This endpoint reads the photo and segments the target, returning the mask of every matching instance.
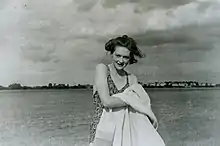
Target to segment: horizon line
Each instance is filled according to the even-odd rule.
[[[47,85],[52,84],[52,86],[55,85],[67,85],[72,86],[87,85],[92,85],[94,84],[86,83],[75,83],[77,84],[62,83],[50,82],[46,84],[36,85],[24,85],[18,82],[13,82],[15,83],[11,83],[5,86],[6,85],[1,85],[0,83],[0,86],[4,87],[9,86],[15,84],[20,84],[22,86],[31,86],[29,87],[34,86],[34,87],[39,86],[49,86]],[[138,81],[138,83],[147,84],[154,83],[158,83],[173,82],[196,82],[201,84],[201,83],[216,84],[214,85],[220,84],[220,83],[204,82],[197,81],[193,80],[162,80],[164,81],[159,81],[147,82],[143,83],[145,82]]]

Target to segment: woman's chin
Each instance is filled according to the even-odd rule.
[[[118,70],[122,70],[126,67],[124,66],[120,66],[116,65],[116,69]]]

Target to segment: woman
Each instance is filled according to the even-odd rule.
[[[111,95],[113,95],[122,92],[127,88],[133,84],[138,83],[135,75],[128,73],[125,69],[127,65],[137,63],[135,56],[142,58],[144,56],[138,48],[136,42],[131,38],[126,35],[121,36],[123,37],[119,37],[109,40],[105,45],[105,50],[111,53],[112,63],[107,65],[101,63],[96,66],[95,79],[93,97],[93,102],[95,106],[94,114],[92,120],[90,127],[89,143],[93,143],[95,137],[96,131],[97,126],[99,122],[104,108],[119,109],[117,110],[128,108],[128,105],[118,98]],[[157,124],[156,116],[152,123]]]

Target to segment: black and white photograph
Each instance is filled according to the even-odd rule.
[[[220,146],[220,64],[220,4],[220,0],[0,0],[0,146]]]

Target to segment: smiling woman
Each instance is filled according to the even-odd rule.
[[[109,40],[105,45],[105,50],[110,52],[112,60],[112,64],[99,64],[96,66],[95,81],[93,95],[93,103],[95,107],[90,127],[89,143],[92,144],[96,136],[96,130],[102,116],[103,110],[112,109],[123,110],[129,107],[125,102],[114,96],[114,94],[120,93],[130,86],[138,82],[136,76],[128,72],[124,69],[130,64],[137,63],[137,59],[134,57],[137,56],[141,58],[144,56],[137,46],[136,42],[132,38],[125,35],[121,36],[123,37],[119,37]]]

